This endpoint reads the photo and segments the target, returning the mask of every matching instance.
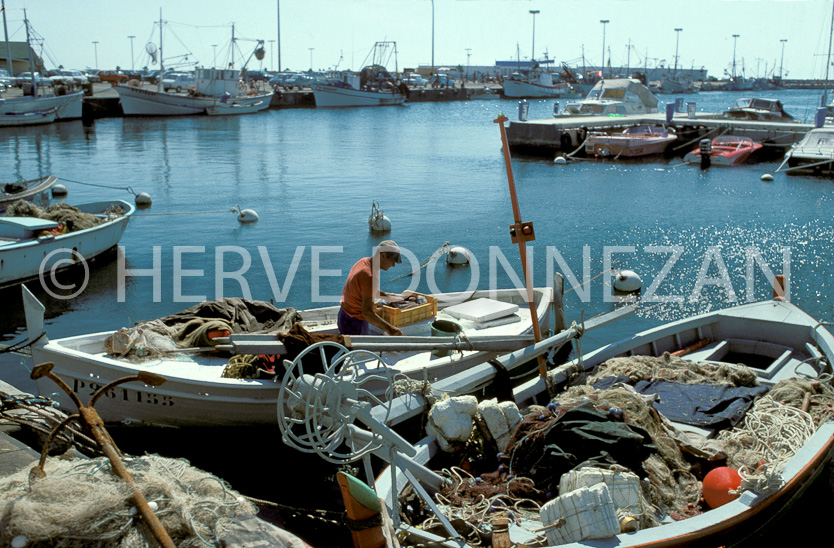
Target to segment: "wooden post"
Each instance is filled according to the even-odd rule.
[[[526,242],[535,240],[532,222],[523,223],[522,221],[516,193],[506,129],[503,123],[509,119],[502,114],[493,122],[498,124],[500,129],[512,207],[515,223],[509,227],[512,241],[518,244],[527,294],[527,300],[530,311],[534,337],[535,342],[541,342],[541,336],[532,284],[532,275],[527,264],[526,249]],[[540,377],[544,377],[547,371],[545,362],[542,356],[537,357]]]

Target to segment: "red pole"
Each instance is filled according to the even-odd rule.
[[[522,223],[516,192],[512,169],[510,152],[504,122],[509,119],[502,114],[494,122],[499,124],[502,142],[514,219],[515,223],[509,226],[512,242],[518,244],[525,282],[528,304],[530,311],[534,337],[535,342],[541,342],[541,335],[532,284],[532,276],[527,263],[526,250],[526,242],[535,240],[532,222]],[[542,378],[546,375],[546,366],[543,356],[538,356],[539,373]]]

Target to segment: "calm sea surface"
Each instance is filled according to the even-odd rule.
[[[475,276],[477,288],[508,287],[521,275],[518,249],[509,242],[508,227],[513,221],[499,130],[493,121],[501,111],[514,120],[518,111],[514,100],[410,104],[401,108],[327,110],[291,109],[238,117],[187,117],[98,120],[88,126],[79,121],[0,131],[0,171],[5,182],[55,174],[69,189],[68,203],[115,199],[134,200],[125,187],[152,195],[153,207],[135,214],[122,240],[127,269],[159,269],[161,291],[156,299],[151,277],[127,277],[124,303],[117,299],[118,270],[115,256],[95,264],[85,291],[70,301],[39,293],[47,307],[47,333],[54,338],[113,329],[179,311],[206,297],[246,296],[300,309],[334,304],[350,266],[381,240],[390,237],[413,254],[415,269],[446,241],[470,249],[478,267],[449,270],[442,261],[432,273],[439,291],[465,290]],[[834,319],[830,262],[834,252],[833,184],[829,179],[775,174],[773,182],[761,182],[761,174],[774,173],[779,161],[705,170],[681,164],[680,157],[635,162],[585,161],[556,166],[550,158],[515,157],[513,167],[522,219],[535,223],[536,240],[533,246],[534,284],[547,285],[554,269],[579,280],[594,278],[567,295],[566,310],[569,321],[613,310],[602,274],[607,252],[617,266],[636,271],[644,280],[644,292],[655,282],[655,295],[683,300],[646,304],[637,315],[584,337],[586,351],[669,320],[746,301],[771,298],[771,289],[759,265],[748,274],[746,257],[752,253],[774,273],[790,275],[790,300],[821,321]],[[18,341],[26,335],[18,289],[0,293],[0,341]],[[809,123],[820,100],[820,91],[757,92],[756,96],[780,98],[790,114]],[[27,373],[31,364],[17,356],[1,354],[0,378],[26,390],[36,390]],[[706,112],[724,111],[743,93],[713,92],[684,97]],[[390,235],[370,234],[367,221],[375,199],[394,225]],[[408,288],[411,278],[385,283],[410,269],[405,262],[383,275],[383,290]],[[229,209],[237,205],[255,210],[261,218],[257,224],[240,225]],[[550,117],[554,101],[532,101],[530,119]],[[420,271],[418,290],[430,292],[425,269]],[[245,270],[236,281],[227,273]],[[154,248],[159,248],[159,263],[154,264]]]

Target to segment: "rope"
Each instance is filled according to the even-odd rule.
[[[124,187],[118,187],[116,186],[91,183],[67,179],[62,177],[57,177],[57,179],[67,182],[89,186],[90,186],[120,190],[124,190],[134,195],[138,194],[130,186]]]
[[[153,213],[149,213],[135,214],[134,217],[153,216],[178,215],[197,215],[204,214],[227,213],[231,212],[236,213],[239,211],[235,208],[231,209],[217,210],[202,211],[192,212],[173,212]]]
[[[30,347],[33,345],[45,335],[47,334],[45,330],[33,340],[26,340],[15,343],[11,345],[0,345],[0,354],[4,353],[13,352],[17,352],[22,349]]]
[[[406,273],[385,282],[386,283],[390,283],[405,277],[410,277],[417,273],[421,270],[428,266],[432,261],[437,259],[441,255],[448,252],[448,250],[451,244],[447,241],[439,248],[415,270],[409,273]]]
[[[587,284],[596,279],[602,276],[607,273],[611,273],[616,272],[617,268],[616,270],[613,265],[610,269],[606,270],[574,287],[572,287],[564,292],[564,294],[574,291],[586,284]]]

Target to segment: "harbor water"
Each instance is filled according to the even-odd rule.
[[[88,279],[72,278],[81,294],[66,299],[75,289],[41,288],[39,280],[29,284],[46,306],[48,336],[54,338],[115,329],[182,310],[204,299],[243,296],[301,309],[336,304],[350,266],[383,239],[396,239],[408,260],[382,275],[382,290],[454,291],[521,286],[521,262],[507,230],[513,218],[498,125],[493,122],[501,112],[516,120],[519,106],[514,100],[406,104],[402,107],[319,110],[289,109],[235,117],[114,118],[5,130],[0,135],[0,171],[5,183],[55,174],[69,190],[68,203],[134,198],[129,190],[151,194],[153,207],[137,211],[121,241],[123,260],[115,253],[94,262]],[[636,315],[584,336],[584,352],[670,320],[772,296],[769,275],[784,274],[789,278],[789,299],[821,322],[834,319],[833,279],[828,261],[834,255],[833,182],[829,179],[775,173],[779,159],[726,168],[682,165],[680,155],[632,161],[582,160],[559,166],[551,157],[514,157],[512,164],[521,217],[535,225],[535,240],[530,246],[534,285],[551,285],[554,271],[566,275],[566,318],[577,322],[614,309],[608,267],[630,269],[642,276],[645,301]],[[289,466],[311,462],[286,454],[277,431],[256,441],[257,452],[245,462],[218,464],[217,474],[245,477],[241,470],[283,478],[252,490],[253,496],[291,503],[286,491],[299,490]],[[27,337],[19,287],[0,292],[0,342],[18,341]],[[756,92],[755,96],[780,98],[787,112],[811,124],[822,91]],[[32,364],[16,354],[0,354],[0,379],[30,392],[37,389],[28,377]],[[450,268],[443,261],[420,268],[444,242],[469,249],[474,260],[469,267]],[[683,96],[700,111],[721,112],[746,93],[714,92]],[[374,200],[393,224],[390,233],[370,233],[367,220]],[[528,119],[551,117],[555,100],[529,101]],[[257,211],[259,222],[242,225],[230,210],[236,206]],[[329,542],[299,520],[286,523],[305,531],[321,547]],[[310,494],[299,506],[314,506],[316,498]],[[764,173],[775,174],[771,182],[761,180]],[[145,447],[149,452],[165,452],[162,447]],[[413,269],[416,275],[392,280]]]

